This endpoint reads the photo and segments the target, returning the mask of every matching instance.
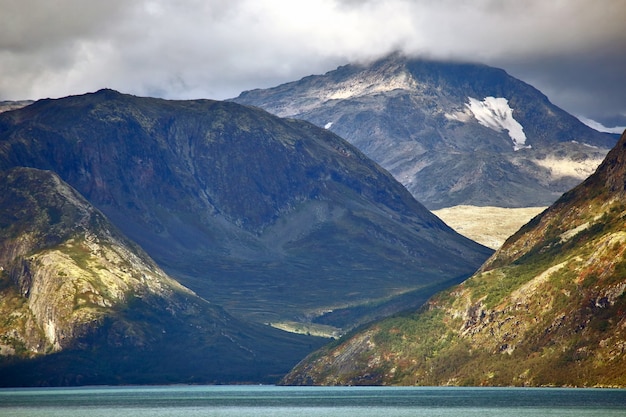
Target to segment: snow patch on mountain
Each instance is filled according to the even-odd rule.
[[[465,109],[464,111],[456,111],[452,113],[445,113],[444,115],[448,120],[452,120],[461,122],[465,123],[469,122],[472,118],[473,114],[472,113],[469,109]]]
[[[600,132],[619,134],[623,133],[626,129],[626,126],[620,126],[608,127],[599,122],[592,119],[581,116],[576,116],[580,121],[590,127]]]
[[[468,97],[469,102],[465,105],[471,112],[477,121],[482,125],[496,131],[506,130],[513,142],[514,150],[518,150],[531,147],[525,144],[526,138],[522,125],[513,118],[513,109],[509,106],[507,98],[497,98],[489,96],[480,101],[472,97]]]

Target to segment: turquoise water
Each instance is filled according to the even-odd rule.
[[[67,417],[82,416],[92,417],[197,416],[365,416],[387,417],[398,416],[426,416],[431,417],[552,416],[566,417],[575,416],[626,416],[626,390],[604,389],[451,388],[393,387],[286,387],[263,386],[135,386],[125,387],[38,388],[34,389],[0,389],[0,417],[25,416]]]

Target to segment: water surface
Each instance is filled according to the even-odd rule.
[[[449,417],[454,416],[471,417],[514,416],[518,417],[557,416],[561,417],[590,416],[626,416],[626,390],[608,389],[508,388],[394,387],[286,387],[264,386],[135,386],[131,387],[32,388],[26,389],[0,389],[0,417],[23,416],[69,417],[80,416],[96,417],[157,416],[276,416],[374,416],[378,417],[409,416]]]

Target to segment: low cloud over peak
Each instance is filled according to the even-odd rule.
[[[351,61],[370,60],[396,50],[431,58],[477,61],[500,67],[543,90],[552,101],[569,111],[597,120],[626,114],[626,88],[621,81],[626,70],[626,32],[622,29],[626,16],[626,0],[605,0],[601,2],[582,0],[557,1],[443,0],[438,2],[409,0],[367,1],[341,0],[292,1],[284,0],[195,0],[180,2],[165,0],[86,2],[79,0],[62,0],[52,3],[39,0],[0,0],[3,12],[0,18],[0,100],[55,97],[95,90],[105,86],[140,95],[154,95],[170,98],[224,98],[236,96],[245,89],[270,86],[329,70]]]

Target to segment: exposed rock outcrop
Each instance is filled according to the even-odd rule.
[[[30,168],[16,168],[0,173],[0,386],[162,382],[226,382],[238,380],[269,382],[319,342],[311,338],[286,335],[268,327],[257,327],[241,323],[170,278],[135,244],[122,235],[103,215],[54,173]],[[228,357],[233,367],[222,366]],[[145,359],[160,356],[158,361]],[[197,363],[191,368],[187,361]]]
[[[558,201],[512,236],[483,266],[479,272],[461,284],[436,295],[418,312],[381,321],[311,356],[298,365],[283,381],[288,384],[347,384],[364,383],[363,375],[378,384],[566,386],[626,386],[626,230],[625,165],[626,133],[593,175],[580,185],[562,196]],[[360,350],[361,354],[353,356],[343,354]],[[367,334],[367,346],[363,345],[363,334]]]

